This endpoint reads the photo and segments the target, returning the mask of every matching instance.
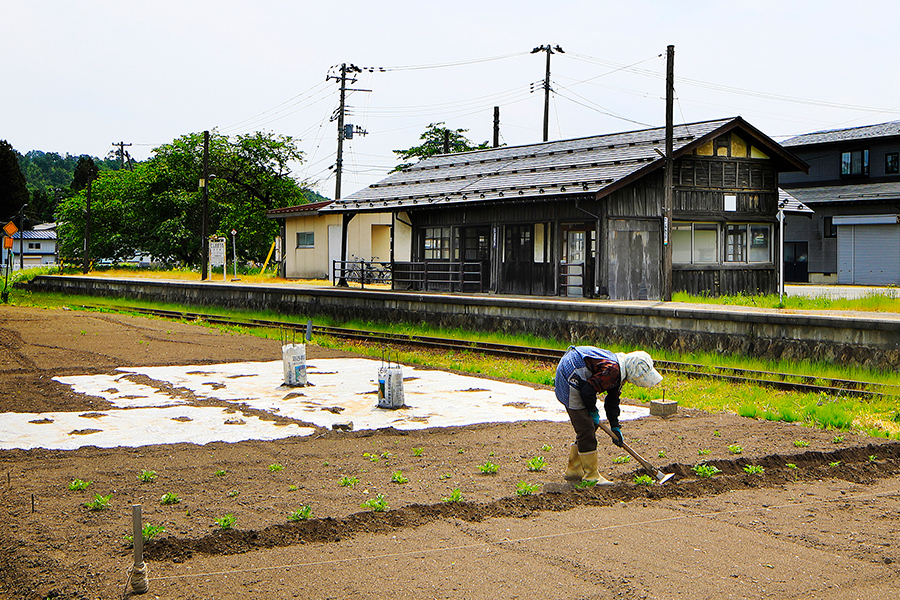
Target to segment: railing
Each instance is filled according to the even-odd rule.
[[[445,291],[481,292],[484,278],[484,264],[480,262],[458,262],[438,261],[432,262],[394,262],[393,267],[393,289]]]
[[[584,295],[585,267],[585,263],[560,263],[559,278],[560,296],[575,296],[580,297]]]
[[[390,285],[392,281],[392,267],[391,262],[367,261],[354,258],[354,260],[346,261],[333,261],[332,274],[334,285],[338,285],[354,283],[364,289],[366,285],[380,284],[385,285]]]

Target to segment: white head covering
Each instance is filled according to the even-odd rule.
[[[629,353],[617,353],[620,369],[620,375],[622,382],[626,381],[641,387],[650,388],[660,383],[663,378],[661,374],[654,368],[652,359],[649,354],[643,351],[636,351]]]

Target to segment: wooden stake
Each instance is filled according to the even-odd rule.
[[[141,504],[132,505],[133,534],[134,564],[131,577],[132,590],[137,594],[142,594],[147,592],[149,588],[147,573],[143,560],[143,548]]]

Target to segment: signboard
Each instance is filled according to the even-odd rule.
[[[12,221],[10,221],[3,227],[3,231],[11,238],[18,232],[18,229]]]
[[[4,237],[3,242],[3,248],[6,249],[10,249],[10,251],[13,247],[13,238],[11,237]]]
[[[225,266],[225,240],[220,241],[209,241],[209,261],[212,266]]]

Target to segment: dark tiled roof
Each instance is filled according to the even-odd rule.
[[[900,182],[875,183],[794,188],[787,190],[790,194],[805,204],[830,203],[845,203],[859,201],[882,201],[886,202],[900,200]]]
[[[597,193],[654,163],[663,164],[662,152],[665,148],[665,127],[520,146],[499,148],[433,156],[328,206],[324,211],[357,210],[382,210],[403,207],[426,206],[434,204],[507,200],[517,197],[536,197],[543,194]],[[674,126],[674,147],[675,152],[740,118],[732,118]]]
[[[782,146],[786,147],[829,143],[887,137],[900,135],[900,121],[894,121],[875,125],[815,132],[794,137],[782,142]]]

